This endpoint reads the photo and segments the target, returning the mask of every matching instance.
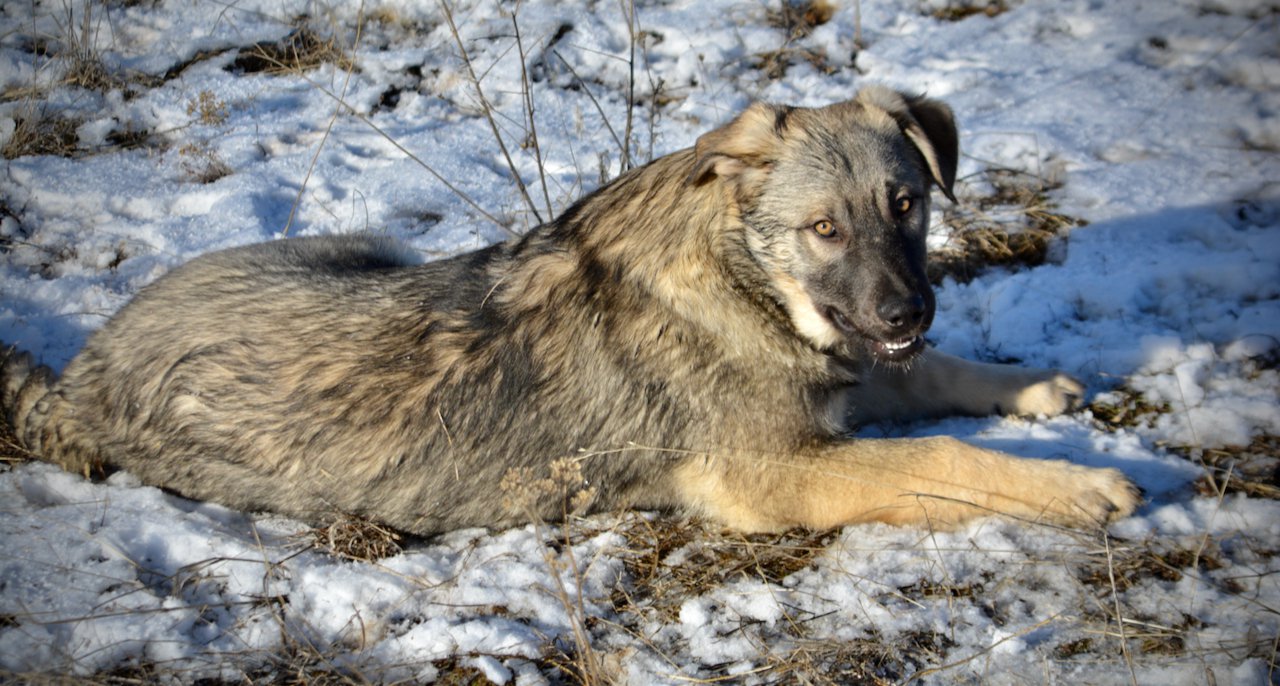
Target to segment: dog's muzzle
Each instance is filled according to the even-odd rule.
[[[862,339],[875,359],[890,363],[899,363],[908,361],[924,349],[925,343],[922,333],[915,334],[895,339],[882,340],[861,332],[841,310],[833,306],[829,306],[823,309],[823,313],[841,333],[850,338]]]

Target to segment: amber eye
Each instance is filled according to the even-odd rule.
[[[897,216],[903,216],[909,213],[915,204],[912,198],[908,196],[904,196],[897,199],[894,206],[895,212]]]
[[[815,233],[824,238],[829,238],[836,235],[836,229],[833,223],[828,220],[822,220],[815,223],[812,228]]]

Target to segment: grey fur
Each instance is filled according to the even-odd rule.
[[[0,402],[21,441],[32,451],[73,471],[108,463],[184,495],[247,510],[271,510],[319,523],[348,512],[424,535],[463,526],[510,526],[523,516],[503,509],[498,484],[512,469],[542,476],[556,458],[576,458],[595,496],[590,509],[681,508],[747,530],[831,526],[864,520],[940,524],[994,511],[1081,526],[1127,513],[1138,503],[1133,487],[1117,472],[995,454],[948,439],[848,440],[845,420],[966,412],[1058,413],[1072,406],[1083,389],[1059,373],[979,365],[921,349],[934,304],[923,270],[930,184],[950,194],[958,152],[952,112],[940,103],[872,87],[852,101],[820,109],[753,107],[697,144],[627,173],[520,239],[437,262],[418,265],[395,243],[374,237],[292,238],[198,257],[144,289],[91,339],[58,380],[23,354],[11,355],[3,366]],[[562,511],[554,497],[537,504],[546,518]]]

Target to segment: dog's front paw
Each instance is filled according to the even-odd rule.
[[[1031,416],[1041,415],[1054,416],[1080,407],[1085,393],[1085,387],[1077,380],[1065,374],[1053,371],[1043,373],[1016,394],[1012,407],[1005,410],[1012,414]]]
[[[1046,511],[1050,518],[1068,526],[1085,527],[1098,526],[1129,516],[1141,502],[1141,491],[1118,470],[1109,468],[1094,468],[1071,465],[1061,493],[1054,496],[1054,501]]]

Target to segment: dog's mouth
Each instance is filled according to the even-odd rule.
[[[878,359],[889,362],[900,362],[910,359],[923,350],[925,343],[923,336],[918,335],[897,341],[871,341],[868,346],[873,355]]]
[[[876,359],[886,362],[897,363],[909,360],[922,351],[925,346],[924,336],[918,334],[894,340],[881,340],[864,335],[858,330],[844,313],[835,307],[826,307],[823,311],[824,315],[847,337],[855,337],[864,339],[867,343],[867,348]]]

